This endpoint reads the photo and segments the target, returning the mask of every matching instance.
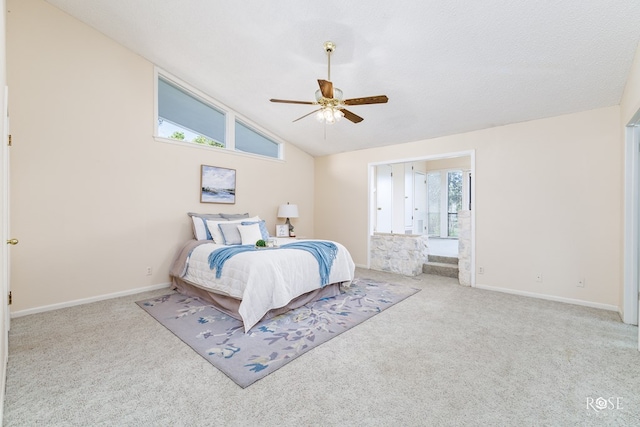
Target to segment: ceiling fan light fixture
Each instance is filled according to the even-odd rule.
[[[328,124],[332,124],[341,120],[344,116],[344,114],[339,108],[331,106],[325,106],[319,110],[316,114],[316,119],[321,122]]]
[[[331,124],[335,122],[336,120],[334,113],[333,108],[329,107],[325,107],[323,110],[323,116],[326,123]]]
[[[270,99],[271,102],[294,104],[315,105],[320,107],[316,110],[311,112],[292,121],[296,122],[315,113],[316,119],[320,122],[327,124],[335,123],[344,117],[353,123],[359,123],[363,121],[363,118],[346,109],[347,106],[351,106],[387,103],[388,97],[384,95],[373,96],[358,98],[344,99],[342,90],[333,86],[331,79],[331,63],[330,58],[332,53],[336,47],[335,43],[328,41],[324,45],[327,56],[327,80],[322,79],[318,79],[319,90],[315,90],[315,101],[301,101],[278,99]]]

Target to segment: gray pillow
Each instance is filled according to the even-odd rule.
[[[242,241],[240,233],[238,229],[238,223],[230,223],[226,224],[221,222],[218,226],[222,234],[224,241],[224,245],[241,245]]]
[[[223,218],[227,219],[228,220],[234,220],[238,219],[249,218],[249,213],[239,214],[232,214],[220,213],[219,215]]]
[[[224,218],[221,214],[198,213],[197,213],[189,212],[188,213],[189,217],[195,216],[213,220],[220,220]]]

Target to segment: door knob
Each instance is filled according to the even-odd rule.
[[[16,238],[8,240],[7,239],[7,244],[13,245],[17,245],[19,243],[18,239],[14,239]]]

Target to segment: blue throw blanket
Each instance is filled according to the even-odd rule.
[[[305,250],[313,255],[318,262],[321,281],[322,288],[328,284],[331,268],[334,260],[337,254],[337,247],[334,243],[325,241],[300,241],[281,246],[280,248]],[[210,268],[216,270],[216,278],[220,278],[223,265],[230,258],[237,254],[244,252],[261,250],[252,245],[235,245],[217,249],[209,255],[208,260]]]

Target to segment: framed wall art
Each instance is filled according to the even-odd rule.
[[[276,237],[288,237],[289,235],[289,229],[288,225],[284,224],[285,225],[276,225]]]
[[[200,203],[212,203],[235,204],[236,192],[236,170],[213,166],[201,165],[201,178]]]

